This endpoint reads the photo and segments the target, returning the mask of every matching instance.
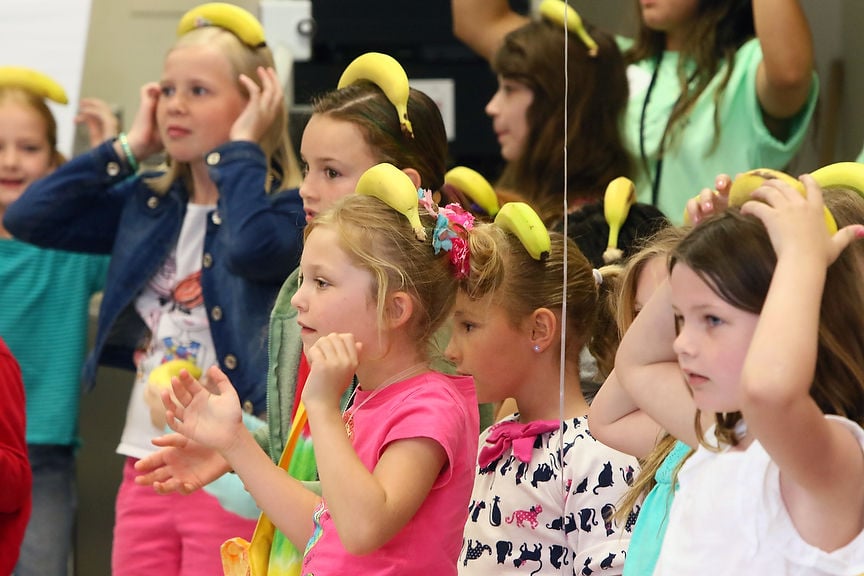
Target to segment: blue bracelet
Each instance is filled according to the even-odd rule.
[[[138,162],[134,156],[129,145],[126,133],[119,133],[118,140],[124,153],[126,160],[133,172],[137,172],[139,168]]]

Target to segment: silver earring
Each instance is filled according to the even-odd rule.
[[[540,345],[534,345],[533,348],[534,351],[539,353],[541,350],[541,349]]]

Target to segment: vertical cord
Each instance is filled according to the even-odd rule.
[[[561,308],[559,390],[559,422],[558,457],[561,464],[560,472],[561,488],[561,494],[565,496],[567,489],[564,470],[565,391],[566,357],[567,294],[568,262],[568,214],[569,210],[568,191],[568,150],[567,146],[568,116],[569,55],[568,48],[569,35],[567,17],[568,19],[569,0],[565,0],[564,25],[564,85],[563,167],[563,233],[565,241],[563,243],[562,304]],[[563,527],[565,514],[563,503],[568,500],[562,496],[561,518]]]

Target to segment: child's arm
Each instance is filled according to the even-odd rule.
[[[319,340],[307,353],[311,369],[302,397],[308,413],[310,429],[315,445],[327,447],[315,453],[323,494],[341,541],[347,551],[357,555],[372,552],[387,542],[404,527],[425,500],[447,459],[443,446],[430,439],[422,438],[399,440],[388,445],[371,473],[354,451],[346,432],[339,409],[339,397],[350,382],[357,366],[357,346],[351,334],[332,334]]]
[[[749,431],[762,445],[779,468],[784,501],[802,537],[811,544],[830,551],[847,543],[861,531],[864,508],[864,460],[860,444],[846,428],[827,419],[810,394],[816,364],[821,305],[827,268],[849,243],[864,234],[862,226],[847,226],[832,237],[826,232],[821,192],[810,176],[805,176],[806,199],[789,186],[778,181],[770,181],[754,192],[753,197],[767,203],[747,202],[741,211],[757,216],[764,222],[777,255],[777,263],[770,287],[742,368],[740,391],[741,409]]]
[[[507,34],[529,22],[528,18],[513,11],[506,0],[451,0],[451,5],[454,35],[463,42],[476,53],[485,59],[491,61]]]
[[[670,285],[667,279],[659,286],[623,337],[616,356],[615,369],[619,383],[635,404],[670,434],[693,448],[698,444],[695,426],[696,408],[681,372],[672,346],[675,338],[674,316],[671,304]],[[658,438],[654,433],[650,439],[653,443]]]
[[[633,399],[621,385],[614,369],[598,392],[590,405],[589,420],[592,436],[608,446],[638,458],[643,458],[651,452],[664,431],[653,419],[640,409]]]
[[[756,33],[762,49],[763,59],[757,70],[756,87],[759,103],[766,114],[771,118],[786,119],[796,115],[808,100],[813,80],[814,57],[812,37],[807,18],[797,0],[753,0],[753,10]]]
[[[106,140],[117,136],[119,132],[119,122],[108,103],[98,98],[82,98],[79,104],[79,109],[75,119],[76,123],[85,125],[88,132],[90,147],[94,147]]]
[[[236,392],[225,374],[215,366],[208,370],[208,384],[217,391],[213,394],[183,370],[179,378],[172,379],[172,389],[176,398],[176,403],[165,390],[162,397],[166,407],[168,426],[189,438],[219,451],[243,481],[245,486],[258,505],[298,549],[304,549],[313,529],[312,514],[320,498],[276,465],[260,447],[242,421],[241,407]]]

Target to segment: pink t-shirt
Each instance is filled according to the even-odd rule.
[[[474,469],[479,437],[479,413],[473,381],[470,377],[457,377],[428,372],[388,387],[364,404],[354,415],[353,446],[363,464],[372,472],[389,443],[408,438],[429,438],[439,443],[445,451],[448,461],[415,516],[385,545],[368,555],[355,556],[344,550],[329,512],[323,507],[315,512],[316,528],[306,550],[302,574],[361,574],[365,576],[414,574],[455,575],[474,477]],[[371,393],[358,389],[353,405],[360,406]]]

